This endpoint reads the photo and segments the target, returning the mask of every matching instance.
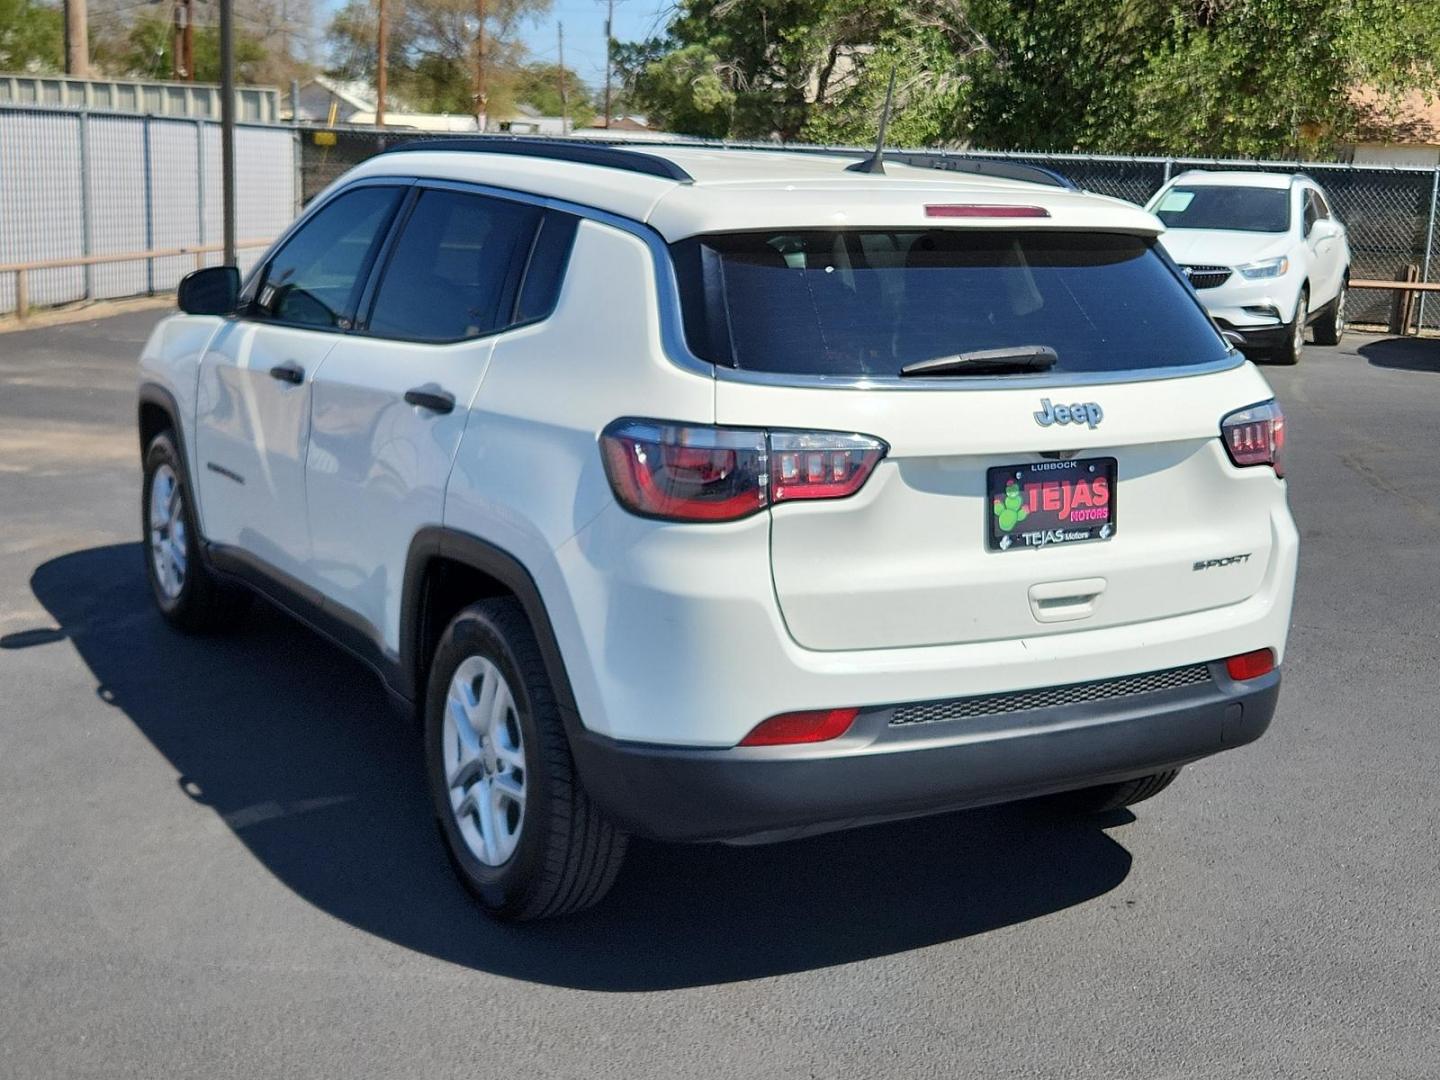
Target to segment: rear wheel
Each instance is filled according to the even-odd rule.
[[[1348,280],[1342,282],[1339,293],[1313,327],[1314,340],[1316,344],[1330,346],[1339,344],[1346,328],[1346,300],[1348,285]]]
[[[1309,299],[1308,288],[1302,288],[1297,301],[1295,316],[1288,328],[1286,342],[1276,351],[1274,358],[1277,363],[1288,365],[1298,364],[1303,353],[1305,338]]]
[[[506,598],[483,601],[466,608],[450,623],[436,651],[428,685],[425,732],[426,766],[437,820],[453,866],[462,883],[494,916],[523,921],[575,912],[597,903],[613,884],[626,850],[627,836],[609,823],[589,799],[576,773],[554,691],[528,620],[516,600]]]
[[[1180,770],[1174,769],[1126,781],[1065,792],[1043,798],[1040,802],[1045,809],[1057,813],[1072,816],[1082,816],[1102,813],[1133,805],[1155,796],[1166,788],[1178,777]]]
[[[167,431],[155,436],[145,454],[142,493],[142,522],[147,576],[158,608],[169,623],[187,631],[200,632],[231,627],[243,614],[251,596],[241,588],[220,582],[204,563],[200,550],[200,537],[195,522],[192,498],[184,479],[184,471],[171,433]]]

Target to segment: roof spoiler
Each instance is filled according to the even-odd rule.
[[[901,152],[886,152],[888,158],[907,165],[960,172],[1040,184],[1076,191],[1081,190],[1078,185],[1060,173],[1042,166],[1002,159],[949,156],[937,157],[923,153],[909,154]]]

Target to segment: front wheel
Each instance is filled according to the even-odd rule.
[[[1313,328],[1314,342],[1319,345],[1331,346],[1338,345],[1346,330],[1346,300],[1349,280],[1342,282],[1339,293],[1327,308],[1324,315],[1315,322]]]
[[[1294,365],[1299,363],[1304,350],[1309,298],[1308,289],[1302,288],[1298,298],[1294,319],[1287,329],[1286,342],[1275,352],[1274,359],[1279,364]]]
[[[147,577],[156,603],[162,615],[175,627],[196,633],[231,627],[243,614],[250,597],[241,588],[218,581],[203,561],[191,494],[184,480],[185,473],[172,436],[167,430],[154,437],[145,454],[142,493],[142,519]]]
[[[626,851],[627,836],[607,821],[589,798],[576,773],[554,690],[527,617],[514,599],[497,598],[470,605],[452,620],[437,648],[428,683],[424,739],[426,766],[434,808],[450,860],[461,882],[494,916],[511,920],[527,920],[579,911],[599,901],[613,884]]]

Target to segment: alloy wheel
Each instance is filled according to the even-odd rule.
[[[471,855],[486,866],[501,866],[515,853],[524,824],[526,797],[526,780],[523,736],[512,690],[497,666],[485,657],[469,656],[457,668],[450,683],[443,720],[441,751],[450,804],[458,830]]]
[[[166,600],[173,601],[179,597],[184,587],[187,567],[187,541],[183,492],[174,469],[168,464],[161,464],[155,471],[151,481],[149,514],[151,558],[156,584]]]

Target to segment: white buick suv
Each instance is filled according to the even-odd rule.
[[[1182,270],[1221,329],[1238,336],[1241,347],[1284,364],[1298,363],[1309,328],[1317,345],[1337,345],[1345,331],[1345,312],[1351,257],[1346,228],[1332,212],[1328,198],[1315,181],[1303,174],[1278,174],[1248,171],[1188,171],[1173,178],[1146,205],[1167,226],[1160,242]]]
[[[419,726],[435,813],[459,878],[496,915],[516,919],[561,914],[595,903],[615,879],[630,834],[674,841],[760,842],[1034,796],[1075,813],[1116,808],[1154,795],[1187,763],[1259,738],[1275,710],[1299,544],[1285,496],[1283,415],[1262,375],[1224,340],[1156,243],[1162,225],[1140,207],[1080,192],[1041,170],[995,162],[857,172],[839,155],[653,146],[642,150],[478,138],[403,147],[365,162],[324,191],[246,278],[220,267],[194,273],[142,352],[139,402],[146,568],[161,613],[182,629],[229,627],[256,591],[363,658]]]

